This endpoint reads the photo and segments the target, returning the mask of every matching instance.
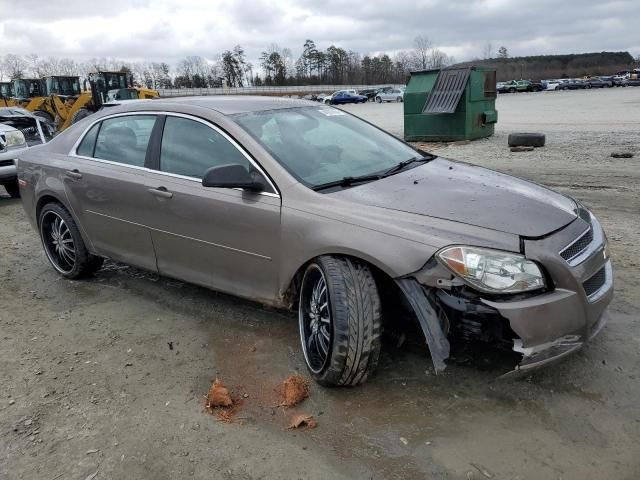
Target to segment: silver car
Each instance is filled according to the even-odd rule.
[[[611,264],[604,233],[596,217],[577,201],[534,184],[490,170],[430,155],[341,110],[311,102],[264,97],[228,96],[130,102],[98,112],[68,129],[46,145],[29,150],[17,164],[25,212],[42,239],[43,250],[57,272],[68,279],[96,273],[105,257],[274,306],[297,309],[302,350],[310,374],[322,385],[357,385],[376,368],[383,330],[405,318],[417,320],[424,334],[436,371],[445,368],[451,342],[474,339],[516,352],[521,359],[518,370],[543,365],[578,349],[602,328],[613,292]]]
[[[388,102],[403,102],[404,96],[404,90],[399,88],[392,89],[381,91],[376,94],[374,98],[377,103]]]

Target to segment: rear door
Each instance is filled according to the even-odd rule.
[[[266,192],[254,193],[243,190],[203,187],[201,181],[205,171],[212,167],[232,163],[243,165],[247,170],[257,172],[265,178],[265,184],[271,184],[260,168],[226,133],[207,122],[197,118],[169,113],[165,119],[155,173],[149,173],[147,187],[152,204],[148,220],[157,257],[158,270],[161,274],[208,286],[218,290],[256,299],[271,300],[277,295],[278,266],[280,251],[280,197],[272,184]]]
[[[146,188],[145,163],[149,141],[157,116],[150,114],[134,114],[109,117],[92,126],[71,155],[74,167],[63,172],[65,188],[72,210],[82,225],[98,254],[154,271],[156,267],[155,255],[150,233],[145,224],[150,201]]]

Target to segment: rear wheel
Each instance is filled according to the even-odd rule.
[[[19,198],[20,194],[19,187],[17,179],[14,179],[4,184],[4,186],[8,194],[13,198]]]
[[[507,91],[509,91],[509,93],[516,93],[516,89],[515,88],[511,88]]]
[[[63,206],[57,203],[48,203],[42,209],[39,216],[38,226],[45,254],[56,271],[63,276],[70,279],[75,279],[90,275],[101,268],[103,262],[102,258],[91,254],[87,249],[73,218]]]
[[[74,124],[89,116],[91,113],[88,109],[84,108],[81,108],[73,114],[71,121],[71,124]]]
[[[397,102],[400,103],[401,103],[403,99],[401,98],[403,97],[398,96],[396,99]]]
[[[381,97],[377,96],[376,98],[375,96],[375,101],[378,103],[382,103],[382,101]]]
[[[354,386],[364,382],[377,365],[381,344],[381,314],[380,301],[375,281],[369,266],[347,258],[324,256],[318,258],[307,267],[301,283],[299,302],[299,324],[302,347],[307,367],[312,377],[319,383],[326,386]]]

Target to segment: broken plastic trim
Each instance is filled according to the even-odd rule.
[[[396,282],[405,295],[406,298],[415,312],[426,339],[436,374],[446,368],[445,360],[449,357],[450,351],[450,345],[440,325],[439,319],[429,295],[429,290],[421,285],[418,281],[412,278],[396,279]]]

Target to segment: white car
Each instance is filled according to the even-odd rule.
[[[396,88],[383,92],[378,92],[375,97],[375,101],[378,103],[387,102],[403,102],[404,96],[404,90],[397,88]]]
[[[0,112],[0,183],[11,197],[16,198],[20,196],[16,169],[15,160],[31,146],[46,142],[46,136],[38,118],[28,111],[21,108],[9,107],[1,107]],[[26,140],[23,128],[28,134],[31,144]]]
[[[548,80],[546,84],[546,90],[551,91],[552,91],[556,90],[561,83],[564,83],[560,80]]]

